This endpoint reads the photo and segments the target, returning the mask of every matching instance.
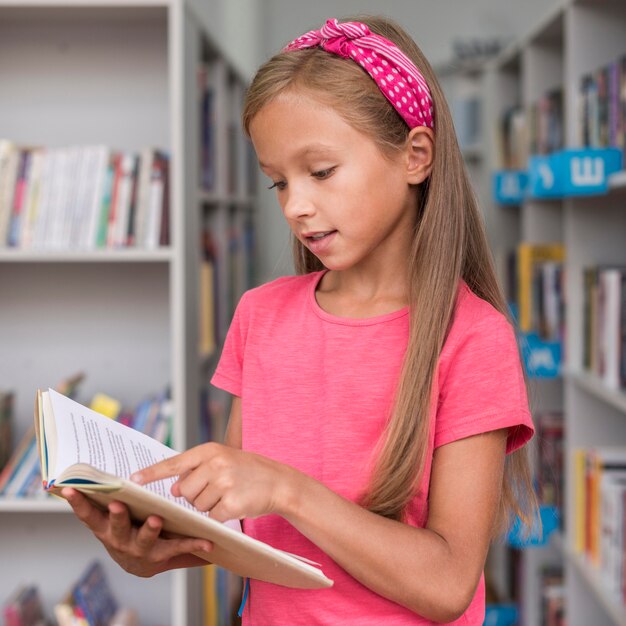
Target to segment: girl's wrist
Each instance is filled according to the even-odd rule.
[[[293,467],[288,467],[280,483],[274,508],[275,513],[289,520],[297,516],[300,509],[303,495],[306,489],[306,482],[307,476]]]

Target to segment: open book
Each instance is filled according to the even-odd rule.
[[[242,576],[296,588],[328,588],[333,584],[313,562],[277,549],[244,534],[238,521],[222,523],[212,519],[207,514],[196,509],[183,498],[174,497],[169,490],[176,478],[167,479],[141,486],[128,480],[132,473],[177,453],[173,450],[148,436],[110,419],[50,389],[37,392],[35,407],[35,423],[44,489],[59,496],[63,486],[70,486],[80,491],[101,507],[114,500],[127,504],[134,520],[141,522],[153,513],[163,518],[165,530],[181,535],[208,539],[214,543],[214,549],[203,557]]]

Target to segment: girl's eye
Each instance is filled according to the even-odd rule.
[[[281,191],[285,189],[286,185],[286,183],[282,181],[277,181],[272,184],[272,185],[267,188],[270,190],[276,188]]]
[[[314,172],[312,174],[313,177],[322,180],[327,178],[331,176],[334,172],[336,168],[337,167],[333,167]]]

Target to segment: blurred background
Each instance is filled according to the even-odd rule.
[[[492,547],[487,564],[487,626],[626,626],[624,567],[626,447],[626,177],[623,162],[626,132],[626,4],[621,0],[498,0],[288,2],[281,0],[0,0],[0,525],[0,607],[6,625],[51,624],[237,625],[242,581],[214,567],[167,573],[145,581],[123,573],[64,504],[43,494],[31,415],[36,389],[50,387],[179,449],[223,437],[230,401],[208,384],[236,304],[244,290],[293,271],[288,230],[239,124],[244,91],[258,66],[292,39],[332,17],[383,13],[402,24],[430,59],[447,95],[465,162],[483,213],[498,273],[513,314],[528,377],[536,435],[532,449],[532,464],[541,517],[528,537],[515,526]],[[89,579],[106,618],[81,615],[81,593]]]

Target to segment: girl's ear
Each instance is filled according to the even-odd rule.
[[[406,146],[407,182],[414,185],[422,183],[431,173],[434,155],[434,135],[432,130],[427,127],[416,127],[410,131],[407,139]]]

